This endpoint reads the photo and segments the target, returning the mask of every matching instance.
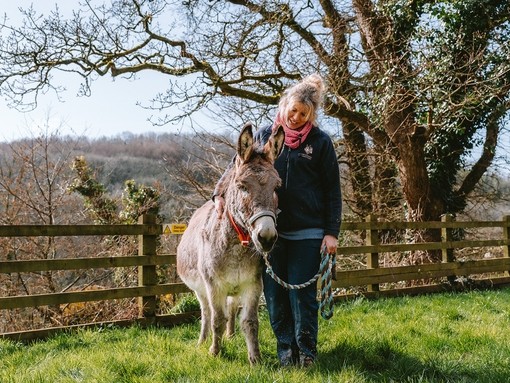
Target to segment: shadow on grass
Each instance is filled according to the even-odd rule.
[[[438,359],[424,360],[408,355],[399,350],[387,340],[369,341],[364,340],[355,346],[346,343],[340,344],[330,351],[321,353],[318,358],[316,368],[322,371],[339,372],[349,368],[359,372],[367,381],[374,382],[473,382],[508,383],[508,371],[485,369],[478,371],[463,361],[442,360]]]

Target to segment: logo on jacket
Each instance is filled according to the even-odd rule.
[[[308,155],[310,156],[313,152],[313,149],[311,145],[307,145],[304,149],[304,152]]]

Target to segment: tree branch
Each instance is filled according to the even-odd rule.
[[[501,129],[500,123],[502,118],[508,111],[510,107],[510,103],[507,102],[504,106],[496,109],[492,112],[487,123],[485,139],[482,152],[479,158],[468,174],[466,175],[456,194],[462,198],[466,198],[474,189],[491,164],[494,158],[498,141],[499,133]]]

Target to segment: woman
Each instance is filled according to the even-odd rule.
[[[277,222],[279,238],[269,256],[269,261],[276,275],[291,284],[302,284],[311,279],[319,269],[322,249],[331,254],[336,254],[337,242],[341,220],[341,195],[338,163],[331,138],[317,127],[317,115],[323,99],[325,89],[323,80],[319,75],[315,74],[305,78],[285,91],[279,103],[277,114],[273,125],[259,130],[254,137],[258,140],[266,142],[274,128],[282,124],[285,132],[285,144],[281,154],[276,160],[274,165],[282,180],[282,185],[277,191],[279,212]],[[264,272],[264,292],[272,328],[277,340],[277,353],[281,366],[299,365],[305,367],[312,366],[317,355],[318,315],[317,289],[315,284],[296,290],[287,290],[274,281],[268,274]],[[221,193],[221,179],[213,195],[218,214],[222,215],[224,203]]]

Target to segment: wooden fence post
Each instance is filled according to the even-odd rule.
[[[507,241],[510,240],[510,215],[507,215],[503,217],[503,239]],[[510,257],[510,244],[506,244],[508,245],[503,246],[503,257],[508,258]],[[505,276],[510,276],[510,270],[508,270],[504,272]]]
[[[157,235],[138,235],[138,256],[146,255],[145,256],[155,257],[157,253]],[[138,286],[153,286],[157,284],[156,264],[152,264],[153,265],[138,266]],[[138,298],[139,316],[147,318],[154,318],[156,311],[156,296],[143,296]],[[156,216],[147,214],[139,217],[138,224],[156,224]]]
[[[447,263],[454,262],[454,253],[452,248],[442,248],[442,263]],[[442,227],[441,230],[441,234],[442,242],[451,242],[453,238],[452,233],[452,228]],[[446,214],[441,217],[441,221],[444,223],[451,222],[453,221],[453,216],[449,214]],[[447,278],[450,283],[454,283],[456,278],[455,274],[447,277]]]
[[[370,245],[376,246],[380,244],[379,234],[378,230],[374,230],[370,227],[366,233],[366,245],[372,246]],[[379,255],[377,251],[373,253],[366,253],[367,259],[367,269],[374,269],[379,267]],[[378,283],[374,284],[368,284],[367,288],[369,292],[373,292],[380,291],[380,287]],[[365,221],[370,223],[377,222],[376,216],[371,214],[366,217]]]

